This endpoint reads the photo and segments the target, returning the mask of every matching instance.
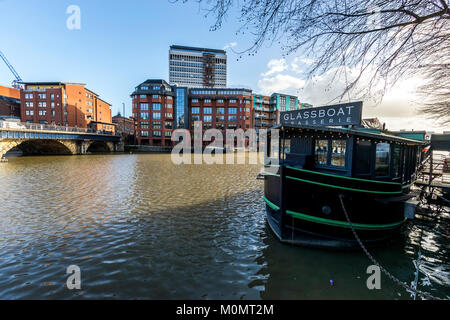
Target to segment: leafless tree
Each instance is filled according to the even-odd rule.
[[[378,94],[381,98],[386,91],[401,78],[416,75],[423,76],[427,82],[420,90],[426,104],[422,111],[434,116],[439,115],[441,122],[450,123],[449,97],[450,29],[449,23],[450,19],[449,0],[190,0],[198,2],[207,15],[215,15],[216,22],[210,29],[215,30],[220,28],[230,13],[237,9],[239,13],[239,32],[251,32],[256,40],[242,53],[255,54],[263,43],[279,42],[286,54],[301,52],[304,56],[314,58],[314,63],[308,71],[308,76],[334,71],[335,76],[347,76],[347,71],[351,69],[356,72],[356,76],[350,77],[340,99],[351,92],[355,95],[358,85],[364,84],[365,91]]]

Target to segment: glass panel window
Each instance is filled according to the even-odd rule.
[[[141,103],[140,105],[140,109],[143,110],[149,110],[149,104],[147,103]]]
[[[146,97],[146,95],[140,95],[141,100],[142,99],[145,99]]]
[[[203,109],[205,114],[212,114],[212,108],[205,108]]]
[[[212,116],[204,116],[203,119],[204,122],[212,122]]]
[[[231,122],[236,122],[237,121],[237,117],[235,116],[228,116],[228,121]]]
[[[198,107],[193,107],[192,109],[192,113],[195,114],[199,114],[200,112],[200,108]]]
[[[331,166],[345,167],[345,162],[346,144],[346,140],[332,140]]]
[[[225,121],[225,117],[223,116],[216,116],[216,122],[224,122]]]
[[[153,119],[161,119],[161,113],[157,112],[158,113],[153,113]]]
[[[161,131],[153,131],[153,136],[156,137],[161,137]]]
[[[370,174],[371,166],[371,142],[369,141],[358,140],[356,143],[356,150],[355,154],[356,156],[354,164],[353,162],[354,169],[356,174]]]
[[[376,146],[376,153],[375,172],[375,176],[388,176],[389,174],[390,149],[390,144],[386,143],[377,143]]]
[[[153,122],[152,124],[152,128],[155,129],[161,129],[161,122],[157,121],[159,122]]]
[[[218,98],[217,103],[224,103],[224,100],[223,99],[219,99]]]
[[[173,125],[171,121],[166,121],[165,124],[165,128],[168,129],[172,129]]]
[[[141,137],[148,137],[149,136],[149,132],[147,131],[141,131]]]
[[[149,119],[149,114],[147,113],[140,113],[140,117],[141,119],[145,119],[145,120]]]
[[[153,102],[152,107],[153,110],[157,110],[157,111],[161,110],[161,104],[159,103],[154,103]]]
[[[218,113],[216,114],[225,114],[225,108],[217,108],[216,112]]]
[[[207,103],[211,103],[211,99],[204,99],[204,102]]]
[[[200,116],[198,115],[194,115],[191,117],[192,121],[200,121]]]
[[[400,146],[393,146],[392,151],[393,162],[392,163],[393,167],[392,169],[394,178],[395,177],[400,177],[400,155],[401,153]]]
[[[172,136],[172,132],[170,131],[165,131],[164,135],[165,133],[165,137],[171,137]]]
[[[327,164],[328,151],[329,147],[328,145],[330,141],[326,140],[316,140],[315,143],[315,150],[316,164],[325,165]]]
[[[228,111],[229,114],[237,114],[237,108],[229,108]]]
[[[159,98],[159,95],[158,94],[154,94],[153,93],[152,98],[157,99]]]
[[[147,129],[149,128],[149,122],[141,122],[140,125],[140,127],[144,129],[144,128]]]
[[[192,103],[198,103],[199,101],[199,99],[192,99]]]

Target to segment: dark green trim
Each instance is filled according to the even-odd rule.
[[[295,218],[300,219],[311,222],[323,224],[340,227],[346,228],[350,228],[350,224],[347,222],[317,217],[312,216],[292,211],[288,210],[285,212]],[[352,223],[352,225],[355,229],[364,230],[371,230],[388,229],[397,227],[404,223],[404,220],[399,222],[392,223],[386,224],[368,224]],[[264,200],[271,209],[275,210],[279,210],[280,208],[274,204],[264,196]]]
[[[271,201],[267,199],[268,198],[264,196],[264,199],[268,206],[274,210],[278,210],[281,208],[279,207],[271,202]]]
[[[289,166],[285,166],[288,168],[294,170],[311,173],[320,175],[329,176],[333,177],[346,179],[360,181],[368,182],[372,182],[377,183],[384,184],[401,185],[401,183],[393,182],[381,181],[365,179],[352,177],[345,176],[339,175],[335,175],[327,173],[319,172],[303,169],[293,167]]]
[[[350,224],[347,222],[322,218],[318,217],[311,216],[304,214],[287,210],[286,213],[296,218],[316,223],[324,224],[334,226],[346,228],[350,228]],[[368,224],[352,223],[353,229],[366,230],[370,230],[389,229],[397,227],[404,223],[404,220],[399,222],[392,223],[386,224]]]
[[[403,192],[401,191],[380,191],[364,190],[339,186],[322,183],[303,179],[298,178],[289,176],[286,176],[286,178],[303,182],[319,185],[332,188],[341,189],[351,191],[368,193],[377,194],[399,194]]]

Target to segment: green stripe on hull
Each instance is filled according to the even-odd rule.
[[[379,191],[365,190],[352,188],[327,184],[314,181],[297,178],[296,177],[286,176],[286,178],[312,184],[319,185],[327,187],[345,190],[351,191],[368,193],[377,194],[400,194],[403,192],[401,191]]]
[[[347,222],[328,219],[317,217],[312,216],[292,211],[288,210],[285,212],[295,218],[311,222],[346,228],[350,228],[350,224]],[[360,230],[370,230],[391,229],[397,227],[403,224],[404,220],[399,222],[392,223],[386,224],[368,224],[352,223],[353,227]],[[264,196],[265,201],[269,207],[275,210],[279,210],[280,208],[274,204]]]

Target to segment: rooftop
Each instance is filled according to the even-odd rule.
[[[209,53],[207,52],[214,53],[226,54],[226,50],[214,49],[207,48],[193,47],[176,45],[172,45],[171,47],[170,45],[170,50],[182,50],[189,51],[204,52]]]

